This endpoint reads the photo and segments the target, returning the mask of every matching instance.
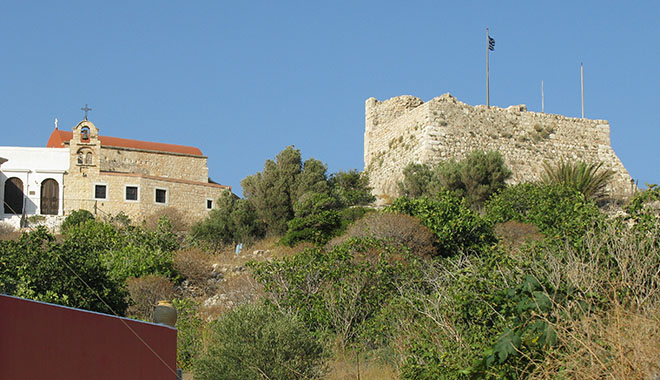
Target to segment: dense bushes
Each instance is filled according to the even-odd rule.
[[[468,205],[473,208],[478,208],[494,193],[505,187],[505,180],[509,178],[512,173],[505,163],[500,153],[495,151],[484,152],[480,151],[473,151],[464,159],[458,162],[451,160],[440,162],[436,167],[431,167],[425,164],[418,164],[412,163],[403,169],[404,179],[399,185],[401,191],[404,196],[415,198],[424,196],[432,197],[443,189],[446,189],[465,199]]]
[[[603,218],[596,204],[586,199],[584,195],[575,189],[558,185],[549,185],[526,183],[508,187],[493,197],[487,204],[487,216],[494,222],[504,222],[512,220],[536,225],[540,231],[549,236],[555,236],[571,240],[578,239]]]
[[[138,277],[149,274],[158,274],[170,277],[175,277],[172,265],[172,255],[179,246],[176,236],[171,230],[169,219],[164,218],[160,221],[157,230],[150,230],[127,223],[117,224],[92,220],[68,228],[64,234],[65,241],[91,255],[97,255],[103,264],[108,268],[110,276],[118,281],[122,282],[131,277]]]
[[[127,306],[123,283],[110,273],[99,257],[76,242],[67,240],[61,243],[56,242],[53,236],[48,233],[44,227],[39,227],[35,230],[24,234],[16,241],[0,241],[0,293],[68,306],[113,314],[123,315]]]
[[[421,223],[420,219],[404,214],[389,212],[371,212],[366,215],[349,226],[345,233],[338,237],[331,240],[327,245],[331,248],[341,244],[352,238],[370,238],[381,239],[393,244],[407,247],[411,253],[423,257],[431,257],[437,255],[436,238],[435,234]]]
[[[496,241],[490,222],[468,208],[464,200],[447,190],[444,190],[438,193],[437,198],[431,199],[426,197],[411,199],[403,197],[398,199],[390,206],[388,210],[407,214],[419,218],[422,224],[427,227],[436,234],[439,254],[444,256],[451,255],[461,252],[475,252]]]
[[[227,380],[249,380],[270,379],[274,380],[311,379],[319,378],[322,372],[323,347],[294,314],[280,313],[264,305],[245,305],[225,314],[211,325],[211,340],[206,352],[197,362],[195,369],[195,378],[202,380],[222,379]]]
[[[254,275],[263,285],[271,302],[284,313],[296,312],[307,326],[319,332],[331,332],[339,337],[343,343],[352,342],[359,334],[368,341],[379,340],[370,332],[377,316],[398,290],[398,287],[412,268],[416,265],[416,259],[409,255],[406,249],[373,239],[353,239],[326,252],[318,248],[306,250],[292,257],[271,262],[253,263]]]

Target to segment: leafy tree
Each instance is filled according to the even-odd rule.
[[[254,239],[264,235],[264,225],[258,220],[256,212],[251,204],[248,200],[236,198],[231,192],[225,192],[219,198],[217,202],[217,207],[209,212],[207,218],[193,225],[191,229],[191,238],[195,241],[200,241],[210,244],[211,248],[216,250],[221,246],[241,242],[241,243],[250,242]]]
[[[264,223],[269,233],[276,234],[283,234],[287,228],[287,222],[294,217],[293,205],[295,198],[301,190],[296,184],[296,178],[300,173],[302,169],[301,155],[299,150],[289,146],[277,155],[275,161],[267,160],[263,171],[247,177],[241,181],[244,196],[251,202],[259,219]]]
[[[425,197],[413,199],[402,197],[397,199],[385,210],[399,212],[419,218],[424,226],[428,227],[437,237],[439,254],[444,256],[453,255],[460,252],[472,252],[494,243],[496,239],[490,222],[468,208],[466,202],[447,189],[437,194],[437,199],[432,199]]]
[[[288,313],[281,313],[264,305],[243,305],[225,314],[211,325],[210,340],[208,348],[195,364],[195,378],[202,380],[259,380],[264,379],[279,380],[320,378],[323,372],[322,363],[324,356],[323,347],[306,328],[295,315]]]
[[[431,196],[437,189],[435,185],[432,186],[435,182],[434,174],[430,166],[426,164],[410,163],[404,168],[403,172],[404,180],[398,184],[402,195],[411,198],[416,198],[424,196]]]
[[[403,195],[410,197],[418,197],[425,196],[432,197],[443,188],[451,190],[461,197],[465,197],[469,205],[474,208],[479,208],[492,194],[505,187],[505,180],[509,178],[511,174],[500,153],[496,151],[485,152],[481,151],[473,151],[464,159],[458,162],[451,160],[442,162],[433,168],[423,164],[410,164],[404,170],[404,179],[399,185]]]
[[[319,244],[323,244],[331,238],[333,234],[341,225],[340,213],[336,210],[337,206],[337,200],[328,194],[308,192],[299,199],[295,206],[295,218],[288,222],[288,229],[282,240],[284,244],[292,246],[302,241],[309,241]]]
[[[543,163],[544,172],[542,176],[542,180],[545,184],[552,185],[560,185],[572,188],[583,194],[587,198],[596,200],[604,197],[606,188],[615,171],[602,169],[603,162],[594,163],[562,161],[553,167],[547,162]]]
[[[115,312],[120,315],[124,315],[127,306],[126,299],[127,294],[121,282],[109,274],[107,267],[103,264],[96,252],[91,251],[74,241],[66,240],[60,244],[51,236],[44,227],[40,226],[36,230],[23,234],[18,241],[0,241],[0,292],[26,298],[105,313]]]
[[[505,187],[505,180],[511,176],[512,172],[506,165],[500,153],[496,151],[482,152],[484,151],[473,151],[463,160],[459,162],[450,161],[439,164],[435,170],[435,175],[438,180],[440,185],[458,193],[460,195],[464,196],[471,207],[476,207],[481,205],[494,193]]]
[[[295,191],[292,197],[292,204],[295,209],[295,204],[306,194],[311,192],[321,194],[327,194],[329,191],[328,179],[326,174],[327,168],[325,164],[318,160],[311,158],[304,162],[302,169],[295,177]]]
[[[331,174],[328,181],[332,194],[338,201],[341,206],[348,207],[359,205],[366,205],[374,201],[375,197],[371,193],[371,189],[369,186],[369,179],[366,173],[355,170],[351,170],[347,172],[341,171]]]

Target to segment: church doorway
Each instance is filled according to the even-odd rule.
[[[5,183],[4,190],[4,214],[12,214],[19,215],[23,213],[23,200],[24,196],[23,191],[23,183],[21,179],[14,177],[8,179]]]
[[[53,179],[47,179],[41,183],[40,211],[42,215],[57,215],[59,211],[59,186],[57,182]]]

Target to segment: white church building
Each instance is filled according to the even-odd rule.
[[[2,203],[0,221],[19,227],[22,220],[34,215],[40,215],[52,219],[63,215],[63,178],[70,165],[70,154],[68,148],[5,147],[0,147],[0,199]]]

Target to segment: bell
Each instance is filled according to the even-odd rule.
[[[165,300],[160,300],[154,310],[153,318],[154,322],[160,324],[164,324],[174,328],[177,320],[177,312],[175,307],[169,301]]]

